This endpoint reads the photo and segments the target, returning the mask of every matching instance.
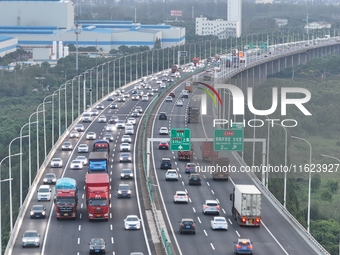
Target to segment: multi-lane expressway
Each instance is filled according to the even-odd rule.
[[[240,227],[232,217],[231,212],[232,203],[229,199],[234,184],[253,184],[246,173],[231,173],[231,177],[229,182],[221,181],[213,181],[209,173],[200,173],[202,177],[202,186],[188,186],[188,175],[184,171],[186,162],[178,161],[176,152],[162,150],[158,150],[157,143],[153,143],[153,164],[156,174],[159,189],[162,195],[162,202],[171,226],[171,231],[174,236],[173,243],[178,243],[179,254],[233,254],[233,244],[239,237],[244,238],[250,238],[253,243],[254,249],[254,254],[316,254],[301,237],[276,210],[268,200],[263,196],[262,207],[262,226],[259,228],[254,228]],[[192,138],[213,138],[213,129],[212,122],[213,116],[212,112],[208,112],[206,116],[202,117],[199,123],[187,123],[186,112],[188,106],[199,106],[201,100],[198,100],[201,90],[196,90],[189,99],[184,99],[184,107],[176,107],[176,100],[183,99],[178,97],[183,86],[179,86],[174,90],[177,96],[173,102],[164,102],[160,107],[158,112],[167,112],[168,116],[168,120],[159,120],[156,118],[153,123],[153,138],[165,138],[157,133],[161,126],[165,126],[169,128],[190,128]],[[202,203],[207,199],[216,199],[220,202],[221,208],[221,216],[225,216],[229,223],[229,230],[225,232],[211,230],[210,225],[210,220],[214,217],[202,214]],[[166,181],[164,176],[166,171],[160,169],[159,162],[162,157],[171,157],[173,166],[180,174],[179,182],[172,182]],[[196,222],[196,235],[180,235],[178,231],[179,226],[178,221],[183,218],[193,218]],[[173,199],[173,194],[179,190],[187,190],[190,200],[188,204],[174,204]],[[200,144],[194,142],[195,162],[201,166],[208,165],[208,162],[201,161]],[[235,166],[239,169],[240,163],[231,154],[225,153],[231,160],[231,164]]]
[[[63,177],[68,177],[77,180],[79,192],[78,212],[78,216],[76,220],[57,220],[53,201],[47,202],[37,202],[36,192],[31,199],[13,249],[12,254],[58,254],[62,255],[79,254],[86,254],[89,250],[88,242],[95,237],[103,237],[106,243],[106,250],[107,254],[127,254],[138,251],[147,254],[155,254],[152,245],[149,245],[149,239],[146,228],[146,220],[143,211],[142,197],[139,182],[139,174],[136,165],[142,163],[137,161],[136,151],[138,151],[136,144],[137,133],[140,128],[140,117],[136,118],[137,122],[135,126],[135,135],[132,135],[132,148],[131,152],[133,157],[132,163],[119,163],[121,138],[124,133],[124,129],[113,131],[114,140],[111,144],[111,152],[109,173],[111,185],[111,193],[110,216],[108,222],[104,221],[100,222],[88,222],[85,195],[85,175],[87,171],[87,165],[81,170],[70,170],[70,162],[79,155],[84,155],[88,156],[88,153],[77,153],[77,146],[82,143],[86,143],[91,148],[93,141],[87,140],[85,134],[92,131],[96,133],[98,138],[103,138],[105,131],[106,123],[97,123],[98,116],[105,115],[108,121],[112,115],[118,116],[120,120],[126,120],[137,105],[141,106],[145,111],[152,99],[156,98],[157,92],[154,97],[150,98],[149,102],[133,101],[129,97],[125,103],[118,103],[118,109],[110,109],[110,104],[115,102],[103,101],[105,108],[90,125],[84,123],[85,129],[79,138],[69,138],[65,139],[72,142],[74,150],[71,152],[58,149],[53,157],[62,158],[64,162],[64,168],[56,168],[46,167],[45,173],[54,172],[58,178]],[[21,248],[21,237],[24,231],[29,229],[37,229],[41,236],[41,247],[37,249]],[[143,229],[134,231],[130,231],[124,230],[124,218],[131,214],[137,214],[143,221]],[[47,209],[47,215],[46,219],[30,219],[30,208],[35,204],[43,203]],[[129,183],[132,188],[132,199],[117,199],[117,190],[119,183]],[[135,171],[134,180],[120,180],[120,173],[123,168],[129,168]],[[125,89],[125,92],[130,92],[134,86],[132,85]],[[157,85],[153,83],[153,88]],[[39,183],[42,184],[42,178]]]
[[[173,244],[179,254],[206,254],[210,253],[223,254],[231,254],[234,241],[239,237],[248,237],[254,242],[254,252],[270,254],[316,254],[309,246],[276,210],[264,196],[262,207],[262,226],[258,228],[240,228],[231,218],[231,203],[228,196],[232,192],[233,184],[251,184],[252,182],[246,174],[238,173],[232,173],[230,182],[214,182],[208,174],[203,174],[204,179],[201,187],[192,187],[187,185],[188,176],[183,172],[185,163],[177,161],[174,153],[161,151],[156,146],[153,152],[153,163],[165,213],[165,217],[168,221],[170,237]],[[58,149],[53,157],[61,157],[64,161],[64,169],[46,168],[45,173],[52,172],[56,173],[58,178],[63,177],[69,177],[77,180],[79,189],[78,217],[76,221],[61,220],[57,222],[54,210],[53,202],[38,202],[44,203],[47,209],[47,218],[43,220],[33,220],[29,218],[29,209],[37,203],[36,193],[33,193],[14,245],[12,249],[12,254],[83,254],[88,252],[88,243],[91,237],[102,237],[106,240],[108,254],[128,254],[133,251],[140,251],[146,254],[155,254],[150,240],[150,236],[140,198],[139,175],[135,166],[142,163],[137,161],[136,152],[138,148],[134,147],[132,164],[119,164],[119,146],[122,131],[114,131],[115,140],[112,144],[111,157],[111,162],[109,171],[111,183],[111,199],[110,218],[108,222],[89,222],[87,218],[84,193],[86,167],[82,170],[69,170],[69,162],[79,155],[77,151],[65,152]],[[183,127],[190,127],[192,131],[192,137],[201,138],[213,136],[212,120],[205,116],[198,124],[186,124],[185,111],[189,104],[196,104],[194,95],[190,99],[185,99],[183,108],[175,106],[175,101],[162,103],[158,112],[164,111],[168,113],[170,118],[166,121],[155,120],[153,124],[153,137],[159,137],[158,130],[162,125],[170,128]],[[229,220],[229,232],[217,232],[210,230],[210,216],[202,215],[201,206],[205,199],[218,199],[221,204],[221,213]],[[132,199],[125,200],[116,198],[116,189],[120,181],[120,170],[127,167],[135,170],[135,177],[133,181],[127,181],[134,187]],[[129,101],[125,103],[119,103],[119,108],[115,110],[109,109],[110,102],[104,101],[106,109],[101,113],[109,117],[114,114],[122,119],[126,119],[136,105],[141,105],[145,109],[151,102]],[[173,156],[173,162],[180,174],[180,182],[165,182],[164,176],[165,171],[159,169],[159,160],[165,156]],[[41,247],[37,249],[22,249],[21,244],[21,234],[28,229],[37,229],[41,236]],[[197,236],[178,235],[178,221],[184,217],[191,217],[195,219],[197,224]],[[143,221],[143,229],[139,231],[124,231],[123,220],[128,214],[137,214]],[[177,190],[188,190],[190,203],[186,205],[173,204],[173,193]],[[96,132],[98,138],[103,137],[105,124],[94,121],[91,125],[85,124],[86,129],[84,133],[91,131]],[[92,141],[85,141],[85,135],[80,138],[71,140],[75,149],[79,143],[87,143],[91,149]],[[206,164],[201,161],[199,144],[194,144],[195,156],[198,164]],[[239,166],[240,162],[227,153],[232,165]],[[248,63],[264,58],[261,56],[254,56]],[[180,84],[175,90],[177,97],[182,89]],[[135,128],[137,132],[140,122],[138,121]],[[137,135],[134,135],[133,144],[135,145]],[[226,72],[232,72],[232,68]],[[127,90],[132,90],[130,86]]]

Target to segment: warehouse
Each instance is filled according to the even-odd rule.
[[[19,46],[26,49],[52,47],[53,41],[62,41],[64,45],[71,44],[76,45],[77,41],[75,31],[78,31],[78,43],[79,47],[95,46],[102,51],[108,52],[112,49],[118,49],[120,45],[131,46],[148,46],[152,48],[157,40],[160,40],[162,48],[170,47],[185,44],[185,28],[179,27],[174,27],[165,24],[151,25],[144,25],[130,21],[116,21],[112,20],[104,21],[78,21],[78,29],[75,29],[74,7],[71,1],[65,0],[35,1],[8,1],[0,1],[0,36],[8,36],[17,38]]]

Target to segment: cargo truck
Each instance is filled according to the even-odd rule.
[[[109,163],[109,157],[107,152],[90,152],[88,160],[88,173],[108,173]]]
[[[172,64],[171,69],[171,73],[176,73],[178,69],[178,68],[177,64]]]
[[[217,158],[212,158],[211,165],[213,167],[211,170],[211,172],[213,180],[227,180],[228,182],[229,176],[229,165],[230,161],[229,158],[225,157],[215,157]]]
[[[201,59],[196,57],[192,59],[192,61],[195,67],[199,64],[200,60]]]
[[[240,226],[255,226],[260,227],[261,223],[261,201],[262,195],[260,191],[258,190],[256,186],[252,185],[235,185],[233,192],[230,196],[230,200],[232,201],[232,214],[234,218]]]
[[[179,151],[177,152],[177,156],[179,161],[191,161],[193,158],[193,150],[189,150],[191,151]]]
[[[93,148],[92,151],[95,152],[106,152],[110,153],[110,145],[109,141],[100,139],[96,139],[98,140],[95,140],[93,144]]]
[[[192,82],[188,81],[189,82],[185,82],[184,89],[185,91],[186,89],[189,93],[192,92]]]
[[[200,113],[200,108],[198,107],[189,107],[188,110],[188,123],[198,123],[198,121]]]
[[[76,180],[69,178],[61,178],[56,181],[55,190],[54,202],[56,210],[56,216],[58,220],[62,218],[69,218],[76,219],[77,213],[78,195],[78,191],[77,184]]]
[[[106,173],[87,173],[85,179],[85,184],[86,202],[88,214],[88,218],[91,222],[91,220],[108,220],[109,216],[110,194],[110,188],[109,175]]]
[[[202,142],[201,149],[202,155],[202,159],[206,161],[211,161],[213,157],[214,158],[218,157],[218,151],[214,151],[214,143],[212,142],[204,141],[206,142]]]

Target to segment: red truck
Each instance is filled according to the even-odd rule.
[[[61,219],[62,218],[69,218],[76,219],[77,213],[78,195],[78,191],[77,184],[76,180],[69,178],[61,178],[57,180],[55,187],[55,191],[54,202],[56,210],[56,214],[57,220]]]
[[[215,143],[206,141],[207,142],[202,142],[201,148],[202,156],[203,160],[208,161],[212,161],[212,159],[218,157],[218,151],[214,151],[214,144]]]
[[[199,64],[200,60],[201,59],[196,57],[192,59],[192,61],[195,67]]]
[[[110,186],[109,177],[108,173],[87,173],[85,178],[85,182],[86,202],[88,213],[88,218],[91,222],[91,220],[104,220],[108,221],[109,216],[110,194]]]

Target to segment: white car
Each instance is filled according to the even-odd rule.
[[[149,96],[147,95],[143,95],[141,101],[148,102],[149,98]]]
[[[165,102],[172,102],[172,97],[171,96],[167,96],[165,100]]]
[[[179,107],[183,106],[183,101],[182,100],[178,100],[176,103],[176,106],[181,106]]]
[[[165,175],[165,177],[166,181],[171,180],[179,181],[178,180],[178,175],[177,170],[173,169],[168,169]]]
[[[95,140],[96,138],[96,133],[94,132],[88,132],[86,136],[86,139],[89,140]]]
[[[130,98],[130,94],[126,93],[122,96],[124,96],[124,98]]]
[[[98,122],[101,123],[106,123],[107,119],[106,116],[102,115],[98,118]]]
[[[135,125],[136,123],[136,119],[132,117],[129,117],[127,120],[127,124],[131,124]]]
[[[205,200],[205,201],[202,205],[202,210],[203,214],[215,214],[219,215],[220,213],[220,208],[219,203],[215,200]]]
[[[221,229],[228,230],[228,223],[225,217],[215,216],[217,217],[214,217],[211,221],[211,229],[215,230],[216,229]]]
[[[85,156],[79,155],[81,156],[77,156],[76,160],[78,160],[82,162],[83,166],[88,164],[88,160]]]
[[[161,127],[159,130],[159,134],[162,135],[168,135],[169,132],[167,127]]]
[[[79,170],[83,169],[83,165],[82,161],[76,159],[72,161],[70,165],[70,168],[74,170],[75,169]]]
[[[131,99],[134,100],[139,100],[140,98],[140,96],[136,94],[132,95]]]
[[[133,117],[139,117],[140,115],[139,111],[135,110],[131,113],[132,118]]]
[[[134,133],[134,129],[132,128],[125,128],[125,135],[133,135]]]
[[[187,203],[189,202],[189,198],[186,192],[184,191],[176,191],[176,193],[174,195],[174,200],[173,198],[174,203]]]
[[[136,106],[135,110],[139,112],[139,113],[143,113],[143,110],[141,106]]]
[[[129,136],[131,135],[123,135],[121,139],[121,142],[124,143],[124,142],[131,143],[132,141],[131,137]]]
[[[116,124],[116,128],[120,129],[125,128],[125,121],[123,120],[119,120]]]
[[[40,245],[40,234],[35,230],[26,230],[22,236],[22,247],[31,247],[29,246],[39,247]]]
[[[121,143],[120,147],[120,151],[123,152],[123,151],[130,152],[131,148],[130,144],[128,143]]]
[[[73,129],[79,132],[83,132],[85,129],[84,125],[82,124],[76,124],[75,128]]]
[[[69,137],[72,138],[79,138],[79,132],[76,130],[72,130],[70,133]]]
[[[162,84],[162,80],[160,79],[159,78],[156,82],[156,84]]]
[[[50,201],[51,199],[51,190],[50,185],[41,185],[37,191],[37,197],[38,201]]]
[[[134,128],[133,124],[129,123],[126,123],[125,125],[125,129],[133,128],[132,129]]]
[[[89,148],[87,144],[80,144],[78,147],[78,153],[87,153],[89,150]]]
[[[133,215],[128,215],[124,220],[124,228],[127,230],[131,229],[135,229],[139,230],[141,226],[141,220],[137,217],[139,216]]]
[[[51,161],[51,167],[54,168],[58,168],[63,167],[63,160],[60,158],[53,158]]]
[[[166,84],[165,83],[161,83],[159,87],[161,88],[159,89],[163,89],[166,88]]]
[[[96,109],[100,110],[105,108],[103,104],[98,104],[96,107]]]
[[[91,112],[91,116],[95,116],[99,115],[99,111],[96,109],[92,109]]]
[[[113,124],[109,124],[107,125],[105,130],[109,132],[112,131],[116,130],[116,126]]]
[[[126,101],[125,97],[121,96],[120,96],[117,101],[120,102],[126,102]]]

